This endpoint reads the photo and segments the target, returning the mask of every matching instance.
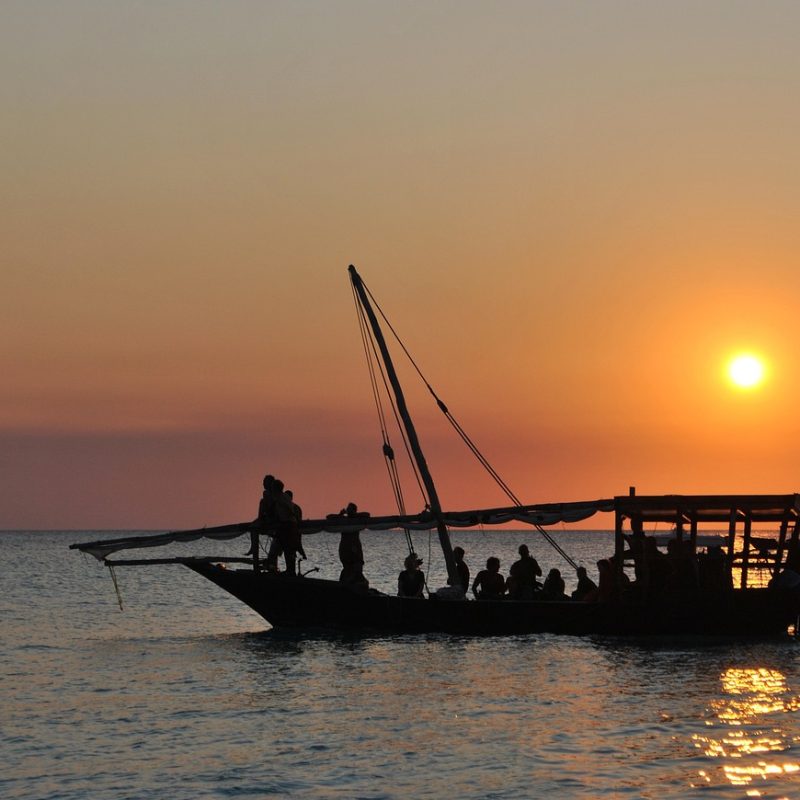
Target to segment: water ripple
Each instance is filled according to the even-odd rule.
[[[13,800],[65,800],[141,798],[418,798],[632,797],[800,797],[800,663],[795,642],[754,643],[559,637],[548,635],[486,639],[439,636],[281,636],[266,632],[259,618],[187,570],[153,569],[119,575],[127,610],[120,614],[105,571],[90,562],[44,557],[74,538],[54,534],[41,538],[1,536],[0,547],[18,565],[4,585],[0,685],[0,796]],[[483,539],[459,538],[474,553]],[[335,554],[335,540],[319,545]],[[582,556],[589,564],[594,554],[587,548]],[[608,539],[594,538],[598,550]]]

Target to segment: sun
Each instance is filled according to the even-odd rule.
[[[749,353],[737,355],[731,359],[728,365],[728,375],[733,384],[737,387],[743,389],[754,389],[764,381],[765,369],[763,361],[759,357]]]

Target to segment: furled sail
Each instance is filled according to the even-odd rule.
[[[445,524],[452,528],[462,528],[499,525],[511,522],[542,526],[583,521],[600,511],[613,511],[615,501],[606,499],[592,501],[534,505],[452,512],[443,512],[442,517]],[[218,526],[144,536],[128,537],[74,544],[70,547],[90,554],[101,561],[117,551],[162,546],[174,543],[184,543],[205,539],[222,541],[236,538],[253,530],[271,536],[273,530],[251,521]],[[324,519],[310,519],[302,521],[300,528],[303,535],[325,532],[338,532],[360,530],[388,530],[392,529],[429,530],[437,528],[437,519],[428,511],[409,516],[331,515]]]

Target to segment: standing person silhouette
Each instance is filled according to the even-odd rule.
[[[300,531],[300,525],[302,521],[302,510],[300,506],[293,501],[293,492],[290,490],[286,490],[285,494],[292,506],[292,512],[297,525],[297,551],[301,558],[302,559],[306,559],[307,557],[302,544],[302,535]]]
[[[266,474],[263,480],[263,493],[259,505],[257,517],[252,524],[250,534],[251,544],[250,548],[245,555],[253,556],[254,568],[258,572],[260,568],[259,553],[259,537],[260,531],[269,527],[274,521],[273,486],[275,479],[271,474]],[[269,555],[266,563],[269,568]]]
[[[477,599],[501,599],[506,591],[506,582],[504,576],[499,572],[500,562],[497,557],[489,557],[486,563],[486,569],[480,571],[477,575],[472,586],[472,590]]]
[[[296,515],[293,501],[284,490],[284,485],[282,481],[276,479],[272,484],[276,526],[273,544],[277,542],[284,555],[285,563],[285,573],[292,576],[296,575],[296,559],[297,553],[302,547],[300,540],[299,525]],[[272,547],[269,553],[272,554]],[[277,563],[277,554],[275,559]]]
[[[363,547],[360,538],[360,529],[341,531],[338,553],[342,568],[339,578],[339,582],[368,588],[368,582],[363,573],[364,561]],[[352,517],[369,516],[365,514],[359,514],[357,505],[351,501],[339,516]]]

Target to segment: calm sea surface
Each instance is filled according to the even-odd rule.
[[[185,567],[167,566],[116,570],[125,612],[120,611],[108,569],[66,547],[105,533],[0,533],[2,576],[0,606],[0,798],[329,798],[800,797],[800,646],[791,639],[743,644],[727,640],[579,638],[545,635],[480,639],[445,636],[399,637],[289,637],[272,634],[258,616]],[[526,541],[544,568],[565,566],[534,533],[455,533],[474,574],[488,555],[499,555],[505,573],[520,542]],[[402,534],[363,534],[369,576],[374,587],[392,592],[403,556]],[[596,577],[595,560],[611,550],[609,533],[556,533],[559,542]],[[337,576],[337,537],[324,534],[306,539],[310,560],[327,577]],[[415,538],[434,587],[443,585],[443,565],[427,535]],[[205,547],[209,554],[243,553],[248,545],[242,540]],[[203,554],[203,544],[172,548],[172,554]]]

